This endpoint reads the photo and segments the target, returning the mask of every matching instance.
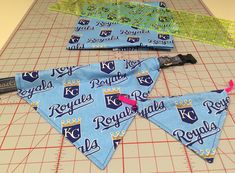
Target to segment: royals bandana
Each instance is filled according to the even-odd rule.
[[[124,104],[117,99],[120,93],[128,93],[137,99],[146,99],[146,97],[151,90],[159,74],[159,62],[157,58],[150,58],[146,59],[133,61],[129,60],[112,60],[89,65],[60,68],[44,71],[38,71],[16,75],[16,82],[19,96],[21,97],[34,107],[44,119],[48,121],[54,128],[65,136],[68,140],[101,169],[105,168],[126,131],[136,114],[129,105]]]
[[[184,96],[166,97],[151,99],[144,102],[138,102],[139,110],[140,115],[145,118],[152,122],[164,130],[171,135],[208,162],[212,163],[214,159],[224,121],[226,116],[227,110],[229,103],[229,96],[225,90],[217,90],[215,91],[185,95]]]
[[[67,49],[71,50],[84,49],[102,49],[100,48],[107,49],[116,48],[116,50],[132,50],[137,47],[156,49],[169,49],[173,48],[173,38],[171,35],[158,33],[154,31],[144,30],[133,27],[128,26],[101,20],[82,17],[80,17],[76,25],[75,30],[70,39],[67,45]],[[165,3],[161,2],[148,3],[159,7],[165,8],[166,7]]]
[[[163,61],[158,60],[161,58],[149,58],[135,61],[127,60],[113,60],[82,66],[76,66],[60,68],[43,71],[37,71],[19,74],[15,77],[19,96],[28,102],[49,123],[86,156],[101,169],[105,168],[132,121],[137,113],[157,125],[169,133],[182,143],[194,151],[209,162],[213,160],[226,113],[229,102],[229,98],[227,94],[224,90],[220,90],[209,92],[182,96],[147,99],[148,95],[154,85],[159,74],[160,65]],[[137,103],[138,109],[126,103],[119,99],[123,94],[133,100]],[[163,63],[163,68],[168,63]]]

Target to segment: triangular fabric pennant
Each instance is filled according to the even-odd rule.
[[[146,59],[133,61],[129,60],[112,60],[105,62],[83,66],[66,67],[43,71],[37,71],[26,73],[16,75],[16,82],[19,96],[33,106],[33,108],[59,132],[61,133],[76,147],[101,169],[105,168],[112,156],[115,150],[136,114],[136,112],[132,110],[130,106],[122,103],[117,98],[120,93],[124,93],[128,94],[134,98],[142,98],[146,97],[154,85],[159,74],[160,63],[156,57]]]
[[[192,94],[180,96],[169,97],[165,97],[150,99],[144,102],[138,102],[139,112],[142,117],[146,118],[164,130],[183,144],[196,153],[202,158],[206,160],[207,162],[212,163],[214,159],[216,151],[219,141],[221,132],[226,116],[227,110],[229,103],[229,98],[226,90],[217,90],[215,91]]]

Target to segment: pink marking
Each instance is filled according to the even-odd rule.
[[[126,95],[122,94],[120,94],[119,96],[118,94],[118,99],[123,102],[130,105],[135,106],[137,105],[137,101],[135,100],[129,99]]]
[[[229,83],[229,87],[225,88],[225,90],[228,94],[229,93],[233,90],[234,86],[234,84],[233,80],[230,80]]]

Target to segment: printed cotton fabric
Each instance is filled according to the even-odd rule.
[[[213,161],[229,103],[229,98],[225,90],[219,90],[208,92],[192,94],[181,96],[147,99],[148,95],[155,83],[159,74],[159,62],[157,58],[151,58],[133,61],[127,60],[112,60],[105,62],[83,66],[77,66],[61,68],[43,71],[38,71],[20,74],[16,75],[16,80],[19,96],[21,97],[34,107],[44,119],[48,121],[55,129],[61,133],[77,148],[101,169],[105,168],[132,121],[137,113],[155,124],[167,132],[196,153],[208,162],[212,163]],[[119,94],[127,94],[132,99],[137,101],[138,111],[134,111],[131,106],[124,103],[118,99]]]
[[[75,30],[70,39],[67,45],[67,49],[71,50],[86,49],[110,49],[114,48],[122,50],[126,50],[128,48],[138,47],[154,49],[170,49],[174,46],[173,42],[173,38],[171,35],[158,33],[154,31],[144,30],[129,26],[116,23],[109,22],[101,20],[88,18],[84,17],[79,17]],[[159,6],[163,8],[167,6],[162,2],[152,2],[151,5],[155,6]]]
[[[152,89],[159,74],[159,62],[155,57],[136,61],[124,60],[117,60],[104,62],[83,66],[66,67],[43,71],[38,71],[16,75],[16,81],[19,95],[36,109],[42,117],[50,123],[55,129],[61,133],[74,145],[100,168],[102,169],[106,166],[117,146],[136,114],[130,107],[117,100],[118,94],[123,93],[129,94],[133,97],[138,97],[141,95],[147,95]]]
[[[227,110],[229,103],[229,98],[225,90],[218,90],[214,91],[192,94],[181,96],[169,97],[165,97],[147,100],[147,101],[138,103],[140,115],[145,118],[152,122],[167,132],[171,135],[196,153],[208,162],[212,163],[214,159],[224,121],[226,117]]]

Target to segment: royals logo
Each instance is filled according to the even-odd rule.
[[[85,49],[84,48],[84,44],[78,43],[79,44],[72,45],[68,45],[66,49],[71,50]]]
[[[62,129],[62,133],[67,139],[73,143],[77,141],[79,138],[80,140],[81,134],[80,119],[78,118],[79,119],[74,118],[71,123],[68,119],[66,124],[62,119],[61,123]]]
[[[122,74],[123,73],[119,72],[115,75],[113,75],[107,78],[96,79],[92,79],[90,82],[91,86],[91,88],[97,88],[103,86],[110,86],[114,85],[119,84],[127,80],[128,79],[126,73]]]
[[[159,2],[159,7],[165,8],[166,6],[165,2]]]
[[[22,79],[28,81],[29,82],[33,82],[37,79],[39,78],[39,72],[37,71],[33,71],[35,72],[31,72],[23,73],[22,75]]]
[[[60,78],[66,75],[68,76],[72,76],[74,72],[81,68],[86,67],[88,66],[71,66],[69,67],[63,67],[57,68],[52,70],[52,72],[51,76],[53,77]]]
[[[83,31],[94,30],[94,27],[88,26],[77,26],[76,28],[75,26],[75,31],[79,32],[77,31]]]
[[[140,85],[145,86],[150,86],[153,82],[153,81],[151,77],[148,72],[149,71],[146,71],[142,72],[138,72],[136,76],[137,79]]]
[[[98,143],[98,140],[96,139],[92,140],[87,138],[84,140],[84,144],[78,147],[78,148],[83,154],[87,156],[92,155],[92,154],[97,152],[100,151],[100,147]]]
[[[74,43],[78,43],[80,39],[80,37],[75,35],[72,35],[69,41],[69,43],[74,44]]]
[[[126,63],[125,69],[126,67],[126,69],[130,68],[133,69],[137,67],[140,67],[142,62],[145,60],[124,60]]]
[[[107,61],[105,62],[101,62],[100,65],[101,71],[102,71],[108,74],[115,70],[115,62],[113,61]]]
[[[71,99],[72,98],[78,95],[79,95],[79,86],[80,82],[79,80],[77,81],[72,81],[72,84],[69,80],[67,83],[64,83],[64,97],[67,98]]]
[[[204,106],[208,109],[208,113],[210,114],[215,113],[213,114],[217,115],[221,113],[227,109],[230,101],[229,98],[230,97],[224,97],[226,98],[222,98],[222,99],[217,101],[207,100],[203,102],[203,106]]]
[[[122,107],[122,103],[119,99],[118,101],[118,95],[120,94],[120,90],[118,89],[111,89],[113,90],[107,89],[108,90],[104,91],[105,97],[105,102],[107,107],[112,109],[116,109],[120,107],[121,105]]]
[[[143,110],[141,110],[139,111],[141,116],[148,119],[167,110],[163,101],[158,101],[154,100],[152,103],[147,106],[144,107]]]
[[[125,133],[123,130],[121,133],[117,131],[116,134],[112,133],[111,134],[113,142],[113,146],[115,150],[121,141]]]
[[[88,25],[90,21],[91,20],[85,19],[80,19],[78,23],[78,24],[83,25]]]
[[[54,119],[60,117],[61,117],[67,114],[69,115],[73,115],[74,111],[81,108],[86,106],[94,102],[94,100],[91,94],[87,95],[82,94],[80,97],[73,100],[67,103],[63,104],[53,104],[53,105],[49,107],[50,114],[47,116],[52,117],[54,117]]]
[[[36,86],[32,87],[33,88],[21,89],[19,87],[18,91],[19,95],[24,98],[28,98],[29,99],[33,97],[33,95],[47,91],[53,88],[54,87],[52,81],[48,81],[42,80],[41,83]]]
[[[192,100],[185,100],[184,103],[180,102],[178,102],[180,103],[176,102],[176,107],[178,111],[183,122],[185,122],[191,124],[195,123],[198,119],[198,118],[193,108],[192,107]]]
[[[106,30],[101,30],[100,35],[102,37],[106,37],[111,35],[112,31],[113,30],[108,29]]]
[[[104,115],[96,116],[93,120],[93,121],[95,124],[95,128],[96,130],[101,129],[101,131],[106,130],[113,127],[118,128],[119,128],[121,124],[128,120],[133,118],[135,116],[136,112],[129,107],[125,107],[121,112],[120,110],[117,114],[111,115],[106,116],[108,115],[102,116]]]
[[[177,129],[173,131],[172,135],[176,137],[176,138],[187,146],[191,146],[196,143],[200,144],[204,144],[205,139],[212,136],[213,135],[215,135],[221,131],[222,130],[218,127],[217,126],[215,122],[211,122],[203,121],[201,124],[201,126],[199,126],[196,128],[189,130],[181,129]]]
[[[167,34],[158,34],[158,39],[162,40],[166,40],[170,39],[170,36]]]
[[[120,34],[123,35],[132,35],[143,34],[147,34],[151,32],[148,30],[140,30],[136,29],[138,30],[132,30],[134,29],[130,30],[124,29],[126,30],[120,30]],[[135,38],[137,38],[136,36]]]
[[[101,43],[106,42],[119,40],[119,37],[117,36],[112,36],[110,37],[96,38],[88,38],[87,43]]]
[[[31,106],[37,111],[39,103],[40,102],[33,102],[32,101]]]
[[[140,38],[138,37],[128,37],[127,42],[134,43],[139,42]]]
[[[115,22],[111,22],[101,21],[97,21],[96,24],[96,26],[102,27],[106,26],[109,27],[113,25],[114,25],[118,24]]]

